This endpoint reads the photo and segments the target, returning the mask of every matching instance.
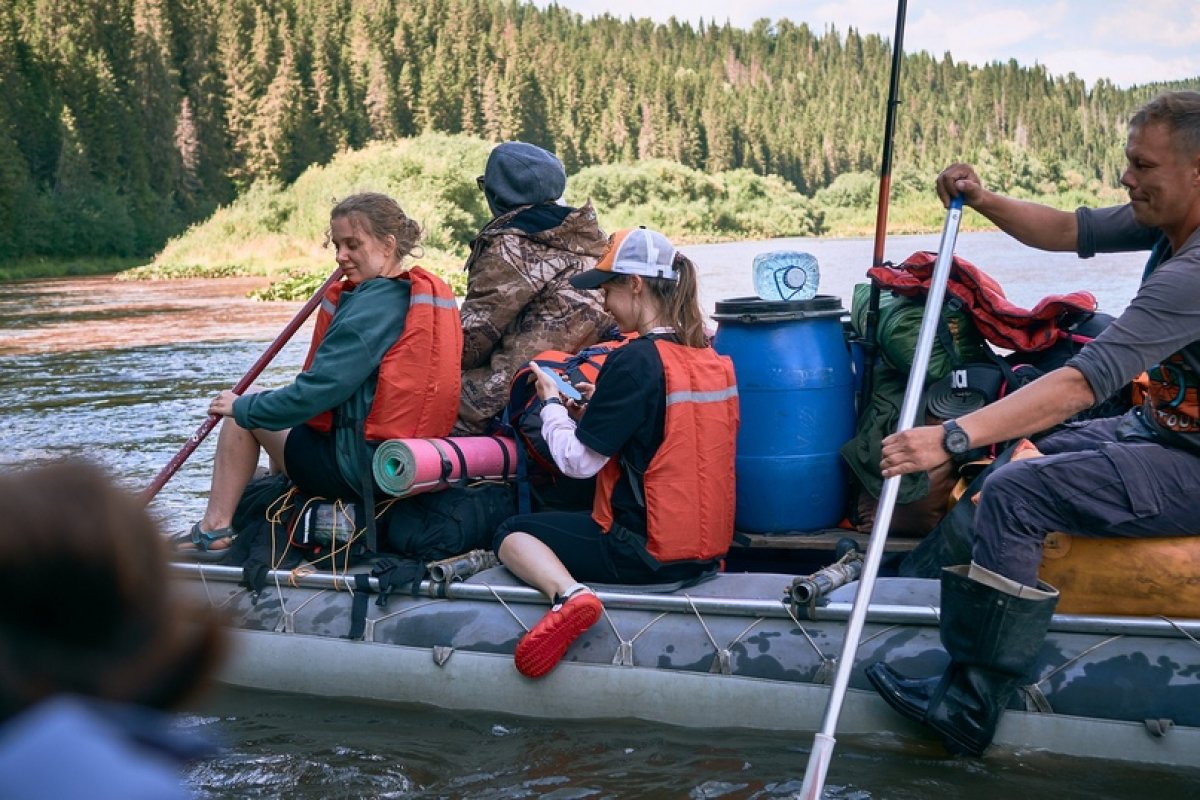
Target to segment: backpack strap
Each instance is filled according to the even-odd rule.
[[[515,417],[524,409],[514,409],[515,392],[510,395],[510,401],[504,410],[499,424],[500,432],[505,433],[515,439],[517,502],[517,513],[522,514],[531,513],[532,507],[530,481],[529,483],[527,454],[518,427],[515,423]],[[509,464],[507,450],[501,446],[503,453],[505,470],[507,474]]]
[[[518,440],[516,448],[517,470],[517,513],[524,515],[532,512],[531,489],[528,473],[528,458],[523,444]]]
[[[467,477],[469,472],[465,455],[461,448],[451,438],[432,438],[427,440],[439,454],[440,462],[439,482],[448,486],[453,484],[466,485]],[[446,450],[452,451],[458,462],[459,476],[457,481],[450,481],[455,467]]]
[[[508,475],[511,466],[510,457],[507,449],[497,436],[493,436],[492,438],[496,443],[500,450],[502,461],[502,471],[504,475]]]
[[[364,634],[368,600],[370,591],[370,575],[366,573],[358,573],[354,575],[355,589],[351,615],[351,626],[349,632],[344,638],[352,640],[361,640]]]

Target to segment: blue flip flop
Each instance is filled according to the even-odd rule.
[[[211,549],[211,543],[224,539],[231,539],[237,534],[232,527],[226,527],[210,531],[201,530],[199,521],[192,526],[189,531],[172,536],[169,541],[176,554],[190,560],[210,562],[218,562],[223,560],[229,552],[229,548]],[[192,547],[181,547],[181,545],[192,545]]]

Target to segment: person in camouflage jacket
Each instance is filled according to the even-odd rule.
[[[568,279],[594,266],[608,244],[590,202],[577,209],[557,203],[567,184],[565,170],[555,155],[528,143],[505,142],[493,149],[480,183],[494,217],[472,242],[472,251],[465,267],[468,271],[467,295],[459,307],[464,339],[462,359],[462,393],[456,435],[488,433],[506,404],[513,374],[537,353],[552,349],[575,352],[597,342],[615,325],[594,293],[571,288]]]

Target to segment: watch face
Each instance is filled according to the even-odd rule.
[[[970,447],[969,437],[959,426],[953,425],[945,429],[944,440],[944,446],[947,451],[953,455],[961,455],[969,451]]]

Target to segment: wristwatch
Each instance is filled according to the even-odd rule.
[[[948,420],[943,423],[943,448],[952,456],[960,456],[966,454],[971,448],[968,434],[961,428],[955,420]]]
[[[557,404],[558,405],[565,405],[562,400],[558,397],[551,397],[543,400],[543,405]]]

